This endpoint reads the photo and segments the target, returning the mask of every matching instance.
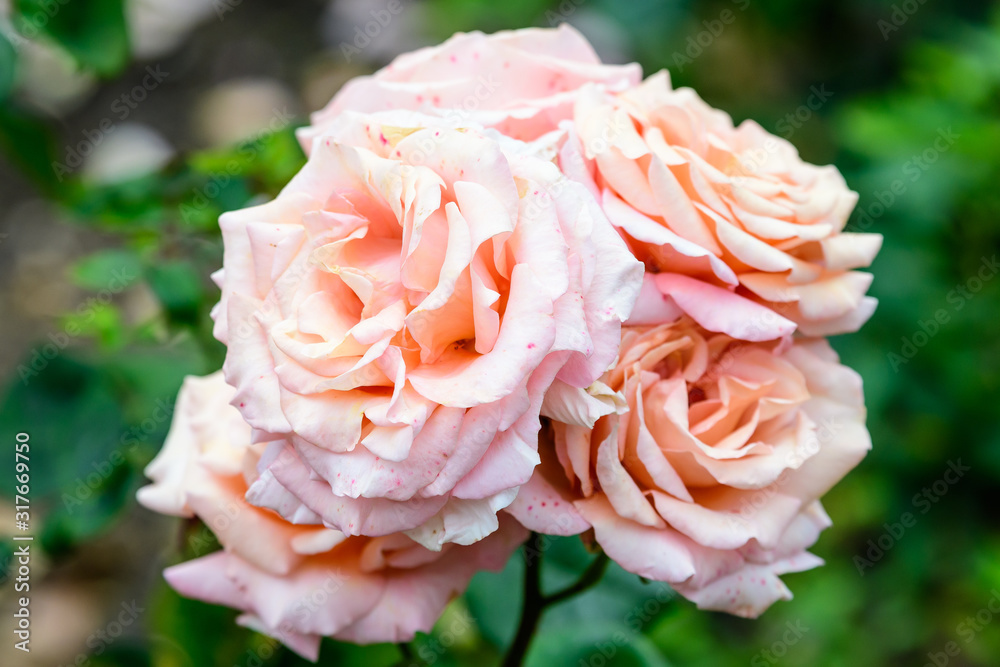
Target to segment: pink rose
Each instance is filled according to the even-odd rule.
[[[565,143],[560,159],[564,172],[588,185],[648,271],[683,274],[705,282],[705,292],[732,291],[777,311],[768,325],[797,323],[799,331],[813,337],[854,331],[871,316],[877,301],[865,295],[873,276],[852,270],[869,265],[881,246],[881,235],[843,232],[857,198],[834,166],[820,167],[803,162],[792,144],[768,133],[752,120],[735,127],[727,114],[706,105],[691,88],[672,89],[666,72],[661,72],[618,96],[592,87],[579,96],[574,115],[577,140]],[[708,329],[738,335],[695,304],[695,310],[680,307]],[[650,307],[661,308],[662,297],[652,289],[635,307],[640,316]]]
[[[777,575],[812,568],[822,561],[805,551],[830,522],[817,500],[862,459],[870,448],[860,377],[841,364],[826,341],[787,338],[755,344],[707,332],[687,318],[653,327],[625,327],[620,361],[602,381],[584,392],[557,385],[559,395],[545,399],[554,420],[546,441],[540,445],[541,465],[508,510],[528,529],[567,535],[593,529],[594,540],[627,571],[666,582],[700,606],[755,618],[777,599],[792,597]]]
[[[349,535],[381,536],[403,531],[431,549],[448,542],[472,544],[497,528],[496,512],[511,502],[536,465],[541,399],[554,378],[576,388],[589,387],[617,356],[621,325],[639,292],[642,270],[584,187],[565,178],[551,162],[537,158],[528,145],[502,137],[492,140],[473,128],[456,131],[411,111],[376,114],[346,113],[314,142],[308,163],[272,203],[223,215],[220,221],[225,247],[221,302],[215,310],[217,338],[228,345],[225,376],[238,390],[233,402],[256,432],[255,441],[273,441],[247,498],[296,522],[309,515]]]
[[[556,29],[532,28],[486,35],[480,32],[458,33],[442,44],[402,55],[374,75],[355,78],[344,86],[324,109],[312,115],[312,126],[299,130],[299,136],[308,152],[314,138],[344,111],[369,112],[396,109],[435,111],[462,124],[469,121],[495,128],[511,138],[530,140],[556,128],[560,120],[570,119],[577,90],[586,83],[598,83],[616,91],[638,84],[641,78],[641,68],[635,63],[622,66],[602,64],[588,41],[574,29],[565,24]]]
[[[288,523],[272,512],[248,504],[243,496],[256,475],[256,465],[262,445],[250,446],[250,429],[228,403],[236,393],[218,373],[204,378],[187,378],[179,397],[172,427],[164,448],[146,470],[153,483],[139,491],[140,502],[157,511],[180,516],[197,516],[215,533],[224,550],[166,569],[165,578],[184,596],[241,609],[238,623],[275,637],[306,658],[316,661],[321,637],[328,636],[357,643],[410,641],[416,631],[428,632],[449,601],[464,590],[477,569],[500,569],[528,533],[507,518],[496,533],[470,547],[452,545],[431,552],[400,533],[377,538],[351,537],[320,525],[299,526]]]

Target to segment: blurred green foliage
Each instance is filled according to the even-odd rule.
[[[820,569],[784,577],[797,596],[754,621],[698,611],[657,583],[644,583],[613,565],[599,586],[546,614],[529,665],[841,666],[926,664],[951,641],[962,651],[950,664],[1000,664],[1000,631],[968,624],[1000,588],[1000,524],[992,505],[1000,477],[1000,439],[996,403],[1000,381],[1000,281],[994,280],[1000,228],[1000,13],[991,3],[724,1],[701,3],[647,0],[624,4],[607,0],[429,0],[425,5],[434,42],[458,30],[553,25],[565,19],[599,22],[643,63],[647,74],[666,66],[678,84],[692,85],[711,103],[789,137],[812,162],[836,162],[861,199],[848,228],[885,234],[885,244],[873,268],[879,311],[862,332],[833,341],[844,359],[864,376],[875,450],[856,471],[830,493],[825,504],[835,523],[815,549],[828,563]],[[57,184],[50,167],[57,139],[49,123],[7,103],[0,112],[0,147],[41,192],[57,201],[78,224],[116,236],[118,244],[67,269],[75,282],[95,296],[62,319],[26,356],[2,398],[2,432],[32,431],[34,510],[45,519],[41,543],[53,559],[84,548],[131,507],[143,468],[162,443],[169,420],[154,418],[157,407],[171,404],[184,375],[218,369],[224,351],[211,337],[209,311],[218,294],[207,276],[221,264],[218,215],[274,195],[304,161],[290,129],[227,149],[185,156],[156,174],[109,186],[91,186],[74,177]],[[235,626],[233,611],[182,599],[160,584],[145,639],[116,645],[90,665],[306,665],[267,639]],[[467,594],[451,606],[432,635],[418,637],[411,647],[423,663],[446,666],[494,664],[514,633],[523,560],[515,557],[501,574],[479,574]],[[47,3],[19,0],[13,4],[23,34],[33,25],[85,68],[110,77],[127,65],[128,44],[120,1],[71,2],[42,26],[36,19]],[[545,553],[544,586],[550,591],[575,579],[591,557],[576,539],[555,539]],[[359,648],[328,641],[321,654],[326,665],[397,665],[401,655],[393,645]],[[155,317],[128,322],[115,299],[97,298],[111,290],[149,290],[158,305]],[[8,97],[17,54],[0,39],[0,99]],[[791,123],[814,84],[833,90],[832,101]],[[970,467],[956,484],[940,484],[951,462]],[[190,525],[185,533],[188,554],[205,539]],[[708,46],[691,47],[705,30],[713,33]],[[727,11],[736,17],[721,29],[714,22]],[[913,514],[916,524],[899,531],[904,514]]]
[[[18,31],[27,38],[46,37],[58,44],[70,54],[81,68],[92,70],[101,75],[112,75],[118,73],[129,61],[129,40],[126,22],[124,0],[90,0],[83,2],[72,0],[13,0],[13,22]]]

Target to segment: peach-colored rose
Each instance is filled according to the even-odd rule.
[[[591,87],[579,94],[575,112],[574,140],[565,144],[560,158],[564,172],[588,185],[601,200],[607,214],[651,273],[668,272],[694,277],[706,283],[706,291],[732,290],[775,310],[782,323],[791,320],[805,336],[822,336],[854,331],[873,313],[877,300],[866,295],[872,275],[851,270],[869,265],[881,246],[881,235],[843,232],[857,198],[834,166],[820,167],[803,162],[790,142],[772,135],[751,120],[734,127],[729,115],[706,105],[691,88],[672,89],[667,73],[662,71],[635,87],[617,95]],[[680,307],[709,329],[734,333],[711,321],[711,314]],[[640,299],[635,312],[645,312],[645,299]],[[663,298],[649,290],[654,305]]]
[[[300,654],[315,662],[323,635],[358,643],[409,641],[417,631],[428,632],[450,599],[462,592],[477,569],[500,569],[528,533],[507,518],[496,533],[472,546],[449,545],[437,552],[428,550],[400,533],[376,538],[346,536],[325,526],[294,526],[272,512],[247,504],[243,495],[256,476],[256,463],[263,445],[250,445],[251,429],[228,403],[236,391],[224,382],[221,372],[204,378],[187,378],[179,398],[166,446],[146,470],[153,483],[139,491],[140,502],[156,511],[179,516],[197,516],[215,533],[224,550],[166,569],[165,577],[182,595],[242,610],[238,622],[278,639]]]
[[[344,111],[370,112],[397,109],[406,109],[440,113],[461,123],[473,122],[493,128],[514,139],[532,140],[557,127],[560,121],[571,117],[576,92],[583,84],[594,82],[618,91],[636,85],[641,80],[641,68],[635,63],[621,66],[602,64],[588,41],[574,29],[565,24],[556,29],[532,28],[486,35],[480,32],[458,33],[442,44],[402,55],[374,75],[355,78],[344,86],[324,109],[313,114],[312,125],[299,131],[299,136],[308,152],[314,138]]]
[[[830,522],[817,500],[862,459],[870,447],[860,377],[841,364],[825,340],[784,338],[769,342],[752,343],[708,332],[685,317],[672,323],[624,329],[620,362],[586,393],[556,385],[560,395],[545,400],[554,419],[548,439],[540,445],[542,464],[508,510],[528,529],[570,535],[590,529],[600,546],[628,571],[666,582],[701,607],[755,617],[776,600],[791,597],[778,574],[812,568],[822,561],[805,551]]]
[[[220,221],[225,247],[221,302],[215,311],[217,337],[228,346],[225,378],[238,389],[234,402],[261,441],[273,441],[248,499],[298,522],[297,515],[314,516],[347,534],[377,536],[403,531],[431,549],[449,541],[469,545],[497,528],[496,512],[509,504],[536,465],[539,412],[544,392],[555,378],[574,387],[588,387],[616,358],[622,325],[639,291],[642,270],[584,187],[563,177],[552,162],[536,157],[531,146],[503,137],[490,138],[473,127],[450,129],[445,122],[408,111],[370,114],[345,113],[313,145],[308,163],[272,203],[223,215]]]

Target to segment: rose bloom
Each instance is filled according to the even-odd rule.
[[[842,365],[825,340],[784,338],[755,344],[708,332],[686,317],[671,323],[645,327],[625,327],[620,360],[601,382],[584,392],[563,387],[545,402],[554,421],[540,447],[542,463],[509,510],[526,528],[563,535],[593,530],[593,538],[621,567],[645,577],[666,582],[699,606],[755,618],[777,599],[792,597],[777,575],[815,567],[822,561],[805,551],[830,522],[817,500],[862,459],[870,448],[860,376]]]
[[[300,129],[299,136],[307,153],[314,138],[345,111],[369,112],[396,109],[435,111],[460,122],[471,121],[494,128],[513,139],[532,140],[557,127],[559,121],[571,118],[576,92],[586,83],[596,83],[616,91],[639,84],[642,69],[635,63],[620,66],[602,64],[588,41],[572,27],[564,24],[556,29],[532,28],[486,35],[480,32],[458,33],[442,44],[402,55],[371,76],[357,77],[346,84],[324,109],[313,114],[311,127]]]
[[[584,187],[565,178],[551,161],[536,157],[531,146],[470,127],[456,130],[412,111],[375,114],[344,113],[334,124],[335,133],[317,136],[306,165],[273,202],[221,216],[225,250],[215,335],[229,347],[224,368],[227,380],[238,390],[232,402],[255,430],[255,441],[272,441],[247,499],[297,522],[312,516],[348,535],[380,536],[403,531],[431,549],[448,542],[472,544],[497,528],[496,512],[511,502],[536,465],[540,405],[553,379],[581,389],[593,383],[616,358],[621,329],[640,288],[642,269]]]
[[[155,482],[139,491],[139,501],[158,512],[201,519],[225,547],[220,551],[168,568],[164,575],[173,588],[185,596],[242,610],[237,622],[278,639],[308,659],[316,661],[322,636],[358,643],[410,641],[416,631],[429,631],[450,599],[464,591],[477,569],[499,570],[528,533],[511,519],[504,519],[498,531],[473,546],[448,545],[440,551],[430,551],[400,533],[374,538],[349,536],[321,525],[299,526],[288,523],[275,513],[247,504],[243,495],[256,476],[256,465],[262,445],[250,446],[251,429],[228,403],[235,392],[219,373],[203,378],[189,377],[183,385],[166,445],[145,472]]]
[[[791,143],[770,134],[751,120],[734,127],[731,116],[707,105],[689,88],[672,89],[666,71],[653,75],[637,87],[616,95],[592,87],[580,95],[575,110],[575,140],[565,143],[561,157],[562,168],[570,176],[586,183],[601,200],[605,211],[650,273],[669,272],[690,276],[706,283],[705,291],[731,291],[764,304],[809,337],[856,331],[873,313],[877,300],[865,295],[873,276],[852,269],[868,266],[880,248],[882,235],[843,232],[857,198],[834,166],[820,167],[803,162]],[[719,331],[703,312],[686,311],[704,326]],[[651,299],[661,298],[649,289]]]

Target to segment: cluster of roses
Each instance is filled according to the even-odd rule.
[[[142,503],[162,513],[200,517],[217,536],[223,550],[167,569],[165,578],[182,594],[243,610],[240,620],[315,660],[322,635],[360,643],[405,640],[430,627],[478,569],[499,569],[531,532],[582,536],[630,572],[666,583],[701,607],[753,617],[789,593],[778,575],[814,567],[821,561],[806,551],[830,522],[818,500],[870,449],[860,378],[842,364],[822,336],[856,330],[874,310],[866,267],[880,248],[880,236],[842,232],[857,198],[835,168],[804,164],[793,147],[750,121],[738,125],[687,89],[673,89],[664,71],[642,81],[638,65],[603,65],[579,33],[563,28],[455,36],[442,45],[401,56],[377,74],[352,80],[299,134],[309,161],[274,201],[221,217],[225,248],[214,334],[229,348],[222,372],[185,382],[167,445],[146,471],[154,483],[139,492]]]

